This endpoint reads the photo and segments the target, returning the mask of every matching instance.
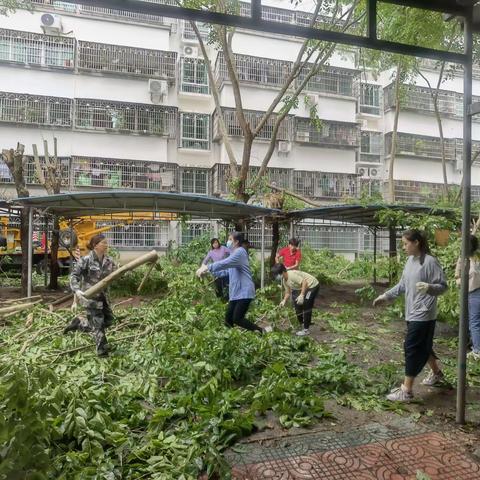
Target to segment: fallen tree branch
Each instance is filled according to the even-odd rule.
[[[37,301],[14,305],[6,307],[0,308],[0,316],[6,315],[9,314],[15,314],[19,312],[27,309],[41,302],[41,300],[37,300]]]
[[[18,303],[18,302],[22,303],[26,301],[30,301],[39,299],[42,297],[39,295],[34,295],[36,296],[28,297],[24,297],[16,299],[4,300],[0,301],[0,305],[2,305],[2,306],[7,304]]]
[[[156,264],[156,260],[154,263],[153,261],[150,267],[145,274],[137,290],[137,293],[141,293],[140,292],[145,282],[149,276],[151,272]]]
[[[68,294],[50,303],[49,305],[54,306],[59,305],[73,298],[73,293]]]

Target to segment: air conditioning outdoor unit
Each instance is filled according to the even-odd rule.
[[[183,54],[185,57],[196,58],[198,57],[198,47],[192,46],[184,46],[183,49]]]
[[[278,146],[278,152],[281,153],[288,154],[291,150],[291,143],[288,141],[279,141]]]
[[[174,185],[174,180],[173,173],[171,172],[161,172],[160,175],[162,188],[166,188],[173,187]]]
[[[298,142],[309,142],[309,132],[306,132],[298,131],[296,135],[296,138]]]
[[[378,179],[382,178],[383,174],[383,170],[380,165],[377,167],[370,167],[369,170],[369,177],[373,179]]]
[[[367,167],[360,167],[358,168],[357,169],[357,174],[362,178],[369,178],[369,168]]]
[[[305,103],[309,106],[317,105],[318,103],[318,96],[316,95],[308,94],[310,95],[305,95]]]
[[[46,13],[41,16],[41,27],[44,33],[47,34],[60,35],[63,31],[61,17],[58,15],[54,15]]]
[[[148,83],[148,87],[152,103],[156,104],[160,103],[165,100],[168,94],[168,84],[166,80],[149,79]]]

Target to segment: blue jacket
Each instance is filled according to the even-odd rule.
[[[231,301],[243,299],[253,299],[255,296],[255,289],[249,264],[249,259],[248,254],[243,247],[238,247],[225,259],[208,265],[208,269],[212,274],[216,274],[219,272],[226,272],[228,269],[229,281],[229,300]],[[215,275],[219,276],[223,275]]]

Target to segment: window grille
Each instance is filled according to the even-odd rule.
[[[440,159],[442,158],[440,138],[436,137],[431,137],[402,133],[398,132],[397,137],[396,154],[401,155],[421,157],[436,159]],[[455,160],[455,141],[452,139],[445,139],[444,141],[445,153],[446,160]],[[390,156],[392,141],[392,132],[385,134],[385,154]]]
[[[159,221],[137,220],[125,222],[120,221],[108,221],[96,222],[96,228],[101,228],[111,226],[111,229],[103,232],[108,240],[110,245],[121,250],[126,249],[148,249],[153,248],[160,249],[164,249],[168,246],[169,236],[169,228],[170,222],[166,221]]]
[[[225,108],[222,109],[228,136],[235,136],[240,137],[244,135],[237,118],[235,109]],[[293,116],[287,116],[282,121],[278,130],[277,136],[277,140],[291,140],[293,133]],[[256,139],[261,140],[269,140],[272,138],[275,122],[277,118],[277,114],[272,114],[263,127]],[[253,130],[258,125],[264,113],[250,110],[246,110],[245,114],[247,121]],[[218,125],[217,115],[215,112],[214,117],[214,140],[219,140],[221,137]]]
[[[417,204],[415,203],[423,204],[437,200],[441,197],[443,185],[434,183],[404,180],[396,180],[394,185],[395,191],[395,200],[399,202]]]
[[[480,141],[472,140],[472,157],[473,165],[478,166],[480,165]],[[455,141],[455,154],[457,162],[463,162],[463,139],[458,139],[458,137]]]
[[[172,138],[176,136],[177,110],[175,107],[170,107],[146,104],[128,103],[91,99],[76,99],[76,116],[75,127],[79,129],[94,130],[111,130],[128,132],[142,134],[151,134],[165,136]]]
[[[251,83],[263,85],[268,85],[276,87],[282,87],[292,68],[292,62],[237,54],[234,55],[238,78],[240,82]],[[224,55],[221,51],[218,55],[216,65],[216,73],[217,83],[220,84],[224,81],[229,81],[229,75]]]
[[[295,170],[293,173],[294,185],[294,192],[306,197],[315,198],[332,199],[336,199],[348,197],[357,197],[359,192],[358,176],[353,174],[348,174],[312,171],[299,171]]]
[[[205,169],[192,168],[189,167],[181,169],[180,173],[181,177],[181,193],[189,193],[200,194],[204,195],[208,194],[209,176],[209,170]]]
[[[380,163],[381,161],[383,149],[383,134],[379,132],[361,131],[361,139],[360,158],[362,162]]]
[[[308,92],[335,94],[343,96],[354,97],[358,96],[359,77],[359,73],[353,70],[331,67],[322,67],[319,71],[308,80],[304,90]],[[309,73],[313,65],[308,65],[300,71],[297,83],[302,83]]]
[[[183,226],[181,234],[181,244],[186,244],[195,239],[204,235],[213,235],[214,227],[213,222],[203,221],[196,222],[188,222]]]
[[[320,120],[320,124],[318,127],[308,118],[296,118],[296,141],[303,143],[310,143],[332,148],[341,147],[357,147],[359,144],[359,135],[360,131],[357,124]]]
[[[113,73],[119,72],[143,76],[175,80],[176,60],[177,56],[177,52],[154,50],[91,42],[79,41],[78,46],[79,55],[78,62],[78,68],[86,70]]]
[[[209,150],[210,146],[210,116],[205,114],[191,113],[180,113],[180,123],[181,131],[180,146],[184,148],[204,150]]]
[[[203,59],[183,57],[181,63],[181,91],[187,93],[209,94],[210,91],[209,86],[207,68]]]
[[[25,156],[23,165],[25,182],[29,185],[38,185],[40,184],[35,164],[34,158],[31,156]],[[60,169],[60,173],[62,180],[61,184],[64,188],[69,186],[70,166],[70,157],[58,157],[58,160]],[[0,183],[13,183],[13,179],[8,168],[3,161],[0,164]],[[40,165],[44,174],[46,173],[46,166],[44,156],[39,157]]]
[[[74,69],[75,44],[75,40],[72,38],[61,37],[7,29],[0,29],[0,62],[10,62],[26,64],[33,66],[51,67],[55,68],[70,69]]]
[[[184,21],[183,26],[182,36],[183,40],[191,42],[193,41],[197,42],[198,40],[197,36],[189,21]],[[203,24],[196,21],[196,25],[199,31],[201,37],[204,41],[208,40],[210,29],[208,24]]]
[[[380,106],[381,86],[373,84],[361,83],[360,94],[360,112],[368,114],[380,115]]]
[[[0,92],[0,121],[6,122],[61,127],[70,127],[72,124],[71,120],[72,100],[67,98],[43,96],[4,92]]]
[[[174,164],[131,160],[114,159],[91,157],[72,157],[72,179],[74,188],[87,187],[91,188],[93,187],[119,189],[128,189],[126,188],[160,191],[178,191],[178,165]]]

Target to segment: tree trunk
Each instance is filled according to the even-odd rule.
[[[280,231],[279,224],[278,220],[274,220],[272,224],[272,242],[270,258],[270,265],[272,268],[275,263],[275,259],[278,248],[280,241]]]
[[[438,107],[438,90],[437,93],[434,97],[434,109],[437,123],[439,132],[441,151],[442,164],[443,184],[443,193],[444,201],[448,200],[449,189],[448,185],[447,170],[446,161],[445,144],[442,121]]]
[[[49,289],[56,290],[59,288],[58,283],[58,279],[60,272],[60,268],[58,262],[59,236],[60,225],[58,217],[54,215],[53,225],[50,248],[50,279],[48,287]],[[47,240],[47,246],[48,244],[48,238]]]
[[[235,197],[239,200],[246,203],[250,198],[251,195],[247,192],[247,185],[249,169],[251,153],[253,142],[253,136],[247,134],[244,139],[244,143],[242,157],[242,162],[240,170],[238,176],[237,184],[235,185],[236,189],[234,193]]]
[[[394,203],[395,201],[394,167],[396,154],[397,140],[398,123],[400,110],[400,85],[401,67],[398,65],[397,70],[395,84],[395,114],[392,135],[391,149],[390,153],[389,176],[388,186],[389,188],[389,202]]]

